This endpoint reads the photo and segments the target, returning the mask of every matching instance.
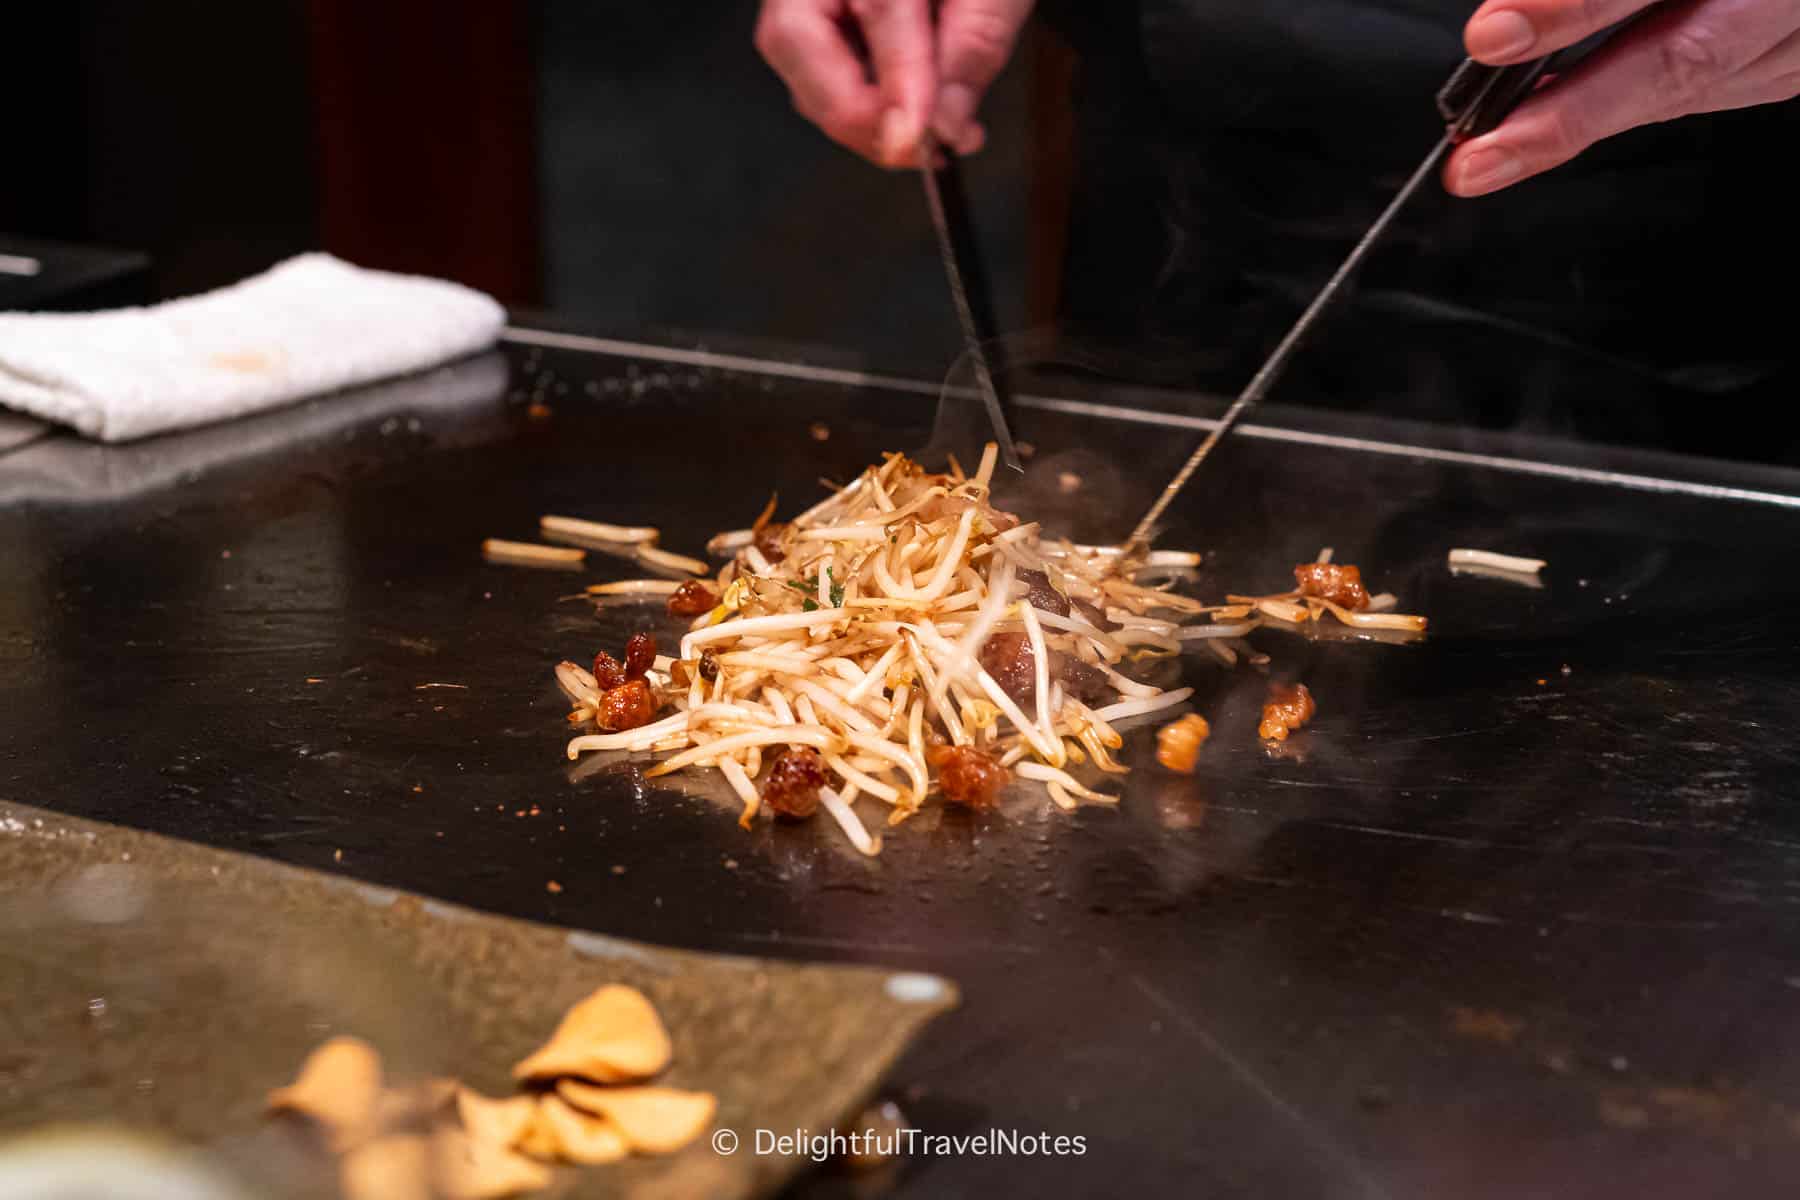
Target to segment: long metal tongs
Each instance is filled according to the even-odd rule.
[[[1403,208],[1440,167],[1456,144],[1496,128],[1536,87],[1553,62],[1555,55],[1503,68],[1488,66],[1471,59],[1463,61],[1437,96],[1437,106],[1446,123],[1446,133],[1359,242],[1212,431],[1165,488],[1135,528],[1126,544],[1126,556],[1145,552],[1164,514],[1218,445],[1269,392],[1312,331],[1345,289],[1346,284],[1383,238]]]
[[[978,391],[999,449],[1000,463],[1014,471],[1023,470],[984,342],[992,335],[992,307],[975,248],[974,226],[968,212],[968,201],[955,155],[941,148],[929,131],[922,139],[920,173],[949,288]]]

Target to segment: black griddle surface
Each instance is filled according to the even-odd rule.
[[[631,765],[568,764],[553,662],[617,645],[638,619],[562,600],[588,581],[639,573],[599,556],[584,575],[487,566],[477,552],[484,536],[530,538],[547,511],[661,525],[668,547],[697,552],[710,532],[747,523],[774,488],[790,512],[882,451],[924,444],[932,403],[918,394],[516,345],[497,359],[232,427],[111,451],[59,437],[0,458],[0,664],[0,797],[252,852],[505,913],[690,948],[920,967],[958,979],[966,999],[900,1066],[891,1090],[918,1126],[949,1135],[1003,1129],[1084,1137],[1082,1157],[924,1157],[871,1181],[824,1170],[801,1188],[807,1195],[1680,1196],[1785,1194],[1800,1164],[1800,810],[1795,789],[1800,511],[1480,468],[1431,457],[1235,439],[1180,507],[1166,543],[1207,551],[1202,589],[1278,591],[1324,543],[1434,623],[1421,646],[1314,643],[1262,632],[1276,675],[1306,681],[1321,704],[1315,726],[1273,755],[1252,736],[1263,679],[1191,656],[1184,669],[1216,731],[1192,780],[1138,771],[1120,808],[1067,814],[1025,795],[990,816],[930,812],[890,835],[881,860],[860,860],[824,825],[740,832],[722,787],[646,782]],[[1023,507],[1080,538],[1118,537],[1193,443],[1192,431],[1034,409],[1021,412],[1019,434],[1039,448]],[[1542,591],[1448,575],[1444,554],[1456,545],[1531,553],[1551,560]]]

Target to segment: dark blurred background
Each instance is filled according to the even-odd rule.
[[[256,3],[82,1],[9,5],[4,24],[16,64],[0,75],[0,100],[13,115],[7,186],[0,188],[0,238],[48,240],[147,253],[147,271],[105,299],[163,299],[223,285],[305,249],[324,248],[363,265],[446,276],[489,291],[511,306],[556,309],[599,331],[733,336],[845,348],[884,368],[928,375],[947,366],[958,339],[917,180],[873,169],[826,141],[791,111],[785,91],[750,45],[755,4],[647,5],[566,1],[260,0]],[[970,182],[1004,328],[1020,328],[1054,309],[1061,172],[1065,58],[1040,30],[989,101],[993,150],[971,165]]]
[[[40,255],[58,268],[35,280],[0,275],[0,309],[89,308],[170,298],[233,282],[300,251],[322,248],[365,266],[446,276],[594,332],[781,353],[789,347],[915,378],[942,379],[961,346],[917,179],[865,165],[803,122],[752,47],[755,2],[644,5],[590,0],[168,0],[39,0],[6,8],[7,177],[0,191],[0,254]],[[1438,132],[1429,97],[1472,0],[1368,0],[1367,11],[1403,14],[1413,75],[1380,86],[1363,71],[1368,27],[1399,38],[1356,3],[1290,5],[1319,30],[1265,45],[1255,10],[1210,2],[1189,46],[1140,18],[1167,5],[1044,2],[1072,38],[1036,22],[984,108],[990,147],[966,168],[997,315],[1012,362],[1217,395],[1240,388]],[[1762,147],[1792,141],[1800,105],[1641,129],[1514,193],[1467,203],[1428,188],[1283,380],[1279,401],[1475,427],[1800,464],[1800,430],[1788,415],[1800,375],[1782,302],[1769,303],[1747,270],[1785,280],[1800,267],[1787,198]],[[1338,74],[1296,71],[1306,47],[1344,58]]]

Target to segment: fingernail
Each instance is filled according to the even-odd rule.
[[[906,114],[900,108],[890,108],[883,115],[877,137],[877,148],[884,161],[891,165],[900,165],[911,160],[918,137],[918,132]]]
[[[1536,31],[1524,16],[1514,11],[1503,10],[1483,17],[1471,23],[1466,36],[1467,48],[1474,57],[1485,62],[1496,62],[1521,58],[1532,48],[1537,39]]]
[[[1496,190],[1519,178],[1523,171],[1522,159],[1513,151],[1502,148],[1490,148],[1477,151],[1467,158],[1457,176],[1458,191],[1465,195],[1476,195]]]
[[[960,145],[966,140],[977,103],[976,95],[972,88],[962,84],[952,83],[944,86],[938,93],[933,124],[940,137],[949,144]]]

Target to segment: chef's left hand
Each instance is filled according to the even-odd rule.
[[[1500,128],[1458,147],[1446,167],[1445,183],[1453,194],[1472,197],[1494,192],[1567,162],[1599,141],[1634,128],[1687,115],[1787,101],[1800,94],[1800,0],[1515,0],[1487,0],[1468,23],[1464,39],[1472,57],[1497,66],[1530,60],[1574,44],[1655,5],[1649,13],[1568,74],[1549,83],[1518,108]]]

